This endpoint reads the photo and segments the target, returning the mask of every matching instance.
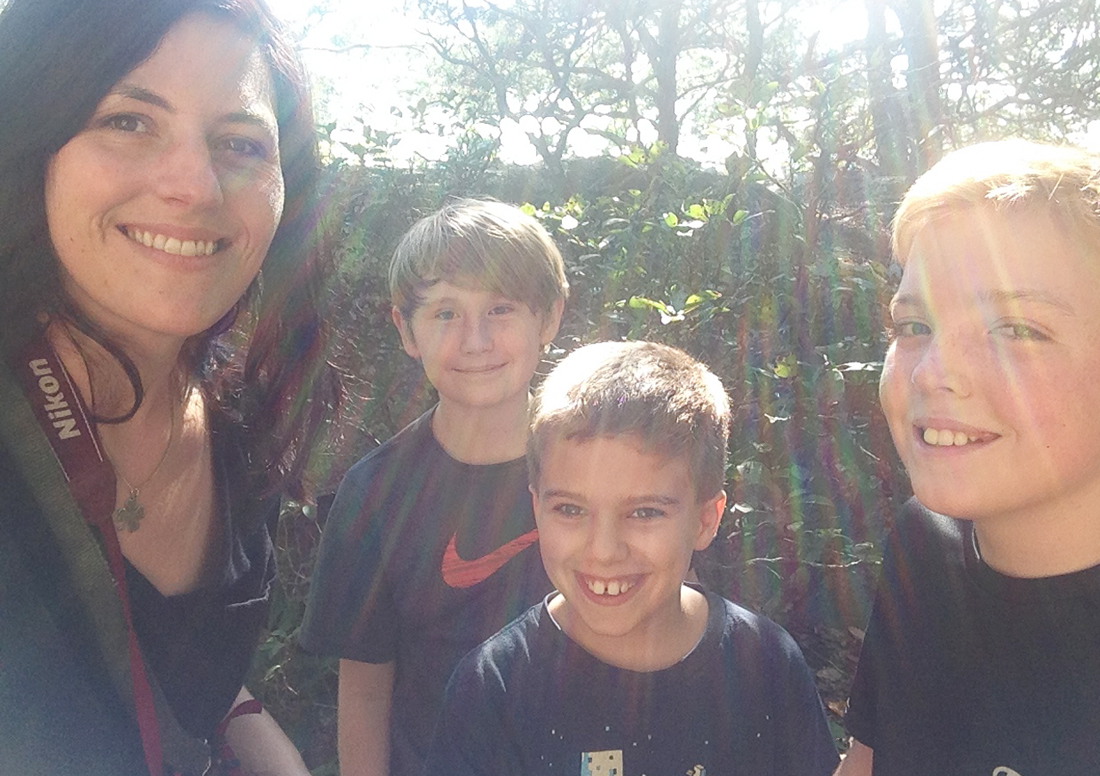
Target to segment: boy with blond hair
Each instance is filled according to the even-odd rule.
[[[560,254],[542,225],[513,206],[491,201],[463,200],[449,205],[416,223],[399,244],[390,267],[392,315],[406,353],[419,361],[440,398],[437,405],[351,468],[340,487],[326,525],[301,637],[307,650],[340,657],[338,729],[340,769],[343,776],[418,775],[449,674],[462,656],[551,589],[533,545],[537,540],[523,456],[527,439],[529,383],[543,353],[557,331],[568,287]]]
[[[528,450],[531,487],[543,563],[557,590],[464,659],[452,677],[425,771],[430,776],[528,774],[681,775],[828,776],[836,765],[837,756],[810,673],[797,646],[779,626],[685,581],[694,551],[706,548],[715,536],[726,502],[723,486],[730,415],[728,399],[718,378],[681,350],[646,342],[605,343],[582,347],[562,361],[539,389]]]
[[[890,307],[894,330],[879,386],[882,406],[915,494],[896,524],[886,549],[883,575],[852,691],[846,725],[855,740],[839,773],[938,776],[1071,776],[1100,770],[1100,221],[1100,156],[1073,148],[1009,141],[979,145],[950,154],[917,181],[905,197],[895,219],[893,245],[904,274]]]

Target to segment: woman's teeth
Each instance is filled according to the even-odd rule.
[[[174,255],[190,256],[211,255],[218,249],[218,241],[185,240],[140,230],[132,230],[128,229],[124,232],[131,239],[148,247]]]
[[[588,580],[586,583],[589,589],[596,595],[601,595],[616,596],[626,592],[633,586],[633,583],[625,580],[610,580],[606,582],[602,580]]]
[[[940,430],[929,428],[925,428],[923,432],[923,439],[925,443],[935,446],[962,446],[977,441],[977,437],[968,435],[962,431]]]

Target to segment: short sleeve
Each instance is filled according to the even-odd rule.
[[[880,584],[871,617],[868,624],[857,667],[850,692],[844,722],[847,733],[863,744],[873,749],[876,741],[876,724],[875,699],[877,692],[876,674],[881,631],[883,624],[881,620],[883,607],[880,599],[882,595],[882,585]]]
[[[383,552],[385,515],[380,513],[378,500],[371,493],[377,469],[376,462],[369,457],[356,464],[346,475],[337,492],[324,527],[318,559],[312,580],[299,641],[301,647],[316,654],[371,663],[385,663],[396,659],[397,614],[390,592],[387,588]]]
[[[782,702],[780,728],[777,732],[776,774],[786,776],[831,776],[839,763],[839,758],[811,672],[797,644],[785,631],[780,630],[778,648],[774,651],[784,663],[776,687],[782,689]]]

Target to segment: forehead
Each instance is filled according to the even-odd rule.
[[[1041,210],[999,211],[985,207],[975,207],[945,215],[928,223],[914,237],[896,299],[967,303],[990,302],[1011,298],[1045,301],[1076,308],[1100,307],[1100,251],[1058,226],[1049,214]]]
[[[633,434],[604,436],[582,439],[564,437],[558,434],[549,435],[542,452],[541,487],[566,488],[587,494],[610,493],[626,497],[647,491],[691,489],[692,481],[689,463],[685,455],[667,455],[647,444],[640,436]]]
[[[426,306],[444,301],[455,303],[477,303],[505,298],[502,293],[485,285],[475,278],[466,276],[428,281],[419,294],[422,306]]]
[[[137,90],[151,93],[165,100],[176,110],[242,111],[275,123],[273,88],[270,72],[256,42],[230,21],[196,12],[184,17],[169,29],[150,57],[121,79],[112,92],[125,95]]]

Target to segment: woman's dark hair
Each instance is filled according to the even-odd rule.
[[[61,316],[100,344],[121,364],[135,389],[131,413],[141,402],[140,378],[123,351],[78,312],[65,296],[58,262],[50,240],[45,211],[45,174],[50,159],[86,125],[100,101],[118,81],[149,57],[172,26],[187,14],[205,13],[236,25],[256,42],[272,77],[285,195],[283,216],[263,265],[262,274],[239,304],[251,313],[226,335],[224,321],[188,340],[181,355],[191,376],[205,392],[211,410],[241,430],[255,486],[266,493],[285,490],[298,497],[308,455],[319,434],[321,421],[335,411],[340,394],[336,373],[325,360],[328,334],[320,304],[326,257],[318,236],[316,187],[320,168],[307,81],[297,57],[263,0],[9,0],[0,13],[0,350],[6,353],[42,326],[42,313]]]

